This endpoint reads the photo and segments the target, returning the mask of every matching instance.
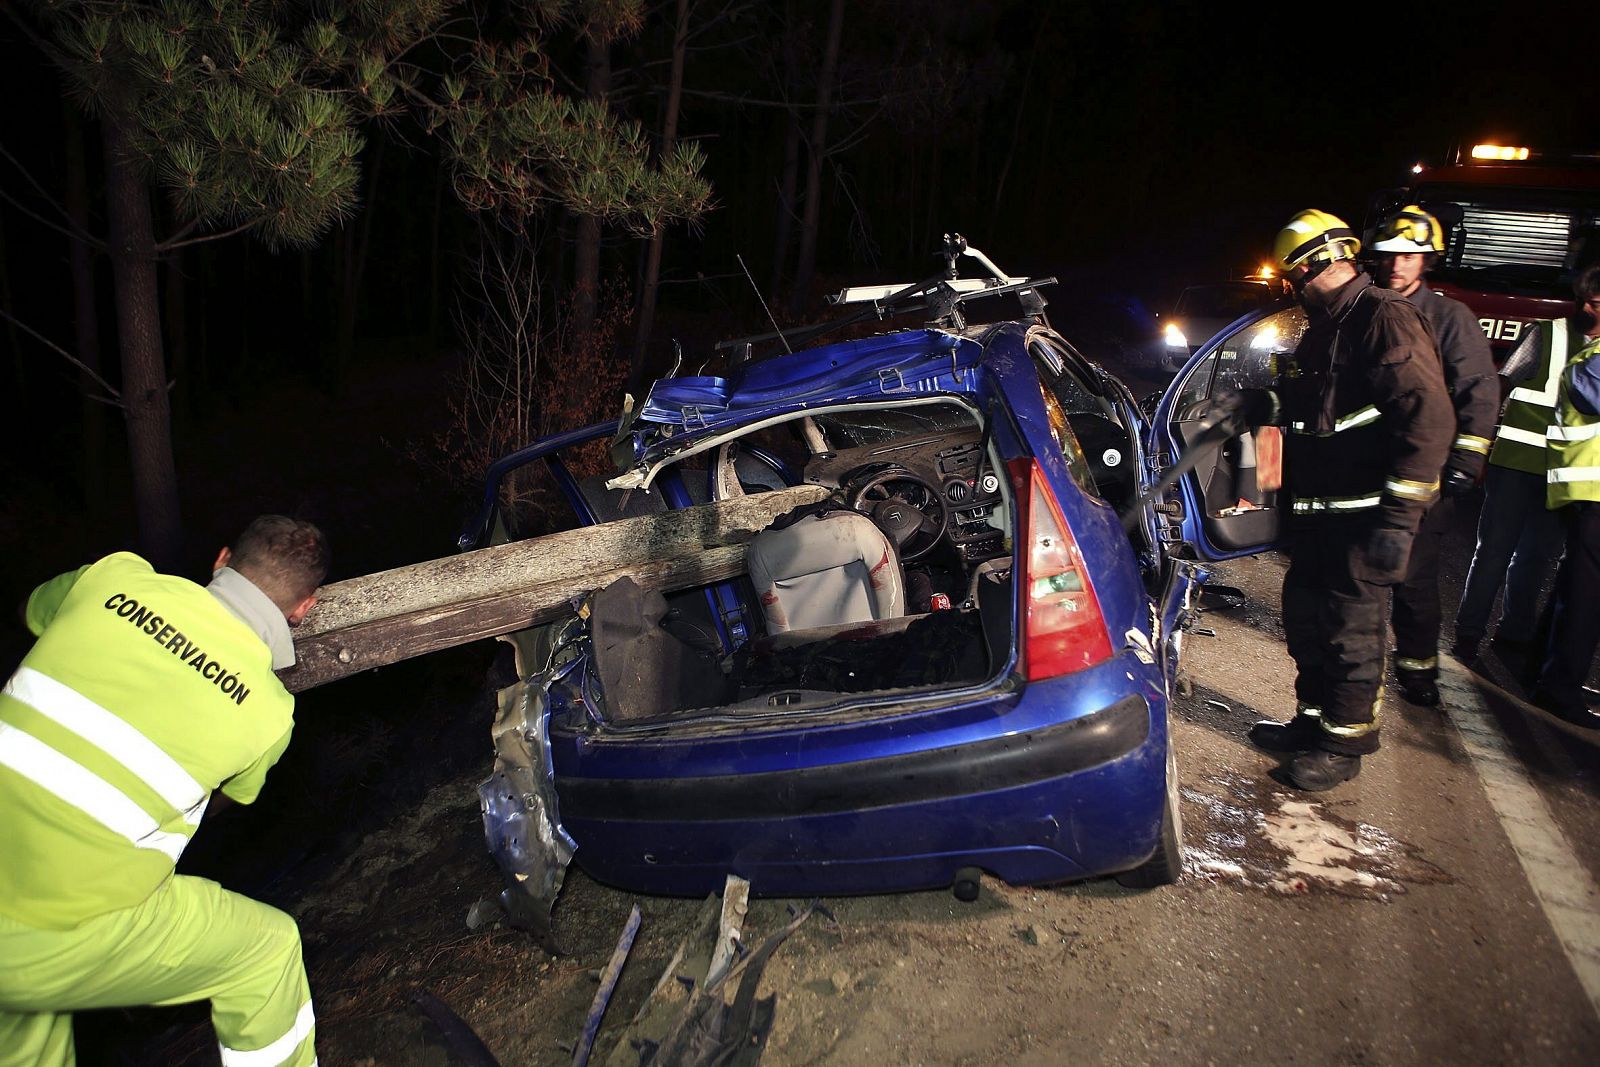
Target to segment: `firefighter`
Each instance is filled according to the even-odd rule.
[[[1443,232],[1436,217],[1411,204],[1385,219],[1370,250],[1376,254],[1376,279],[1414,304],[1428,323],[1441,356],[1444,378],[1456,415],[1455,437],[1441,477],[1441,498],[1427,510],[1414,541],[1405,580],[1394,588],[1393,617],[1396,672],[1407,701],[1424,706],[1438,705],[1438,652],[1441,618],[1438,570],[1441,542],[1455,515],[1454,501],[1475,489],[1490,447],[1499,408],[1499,389],[1489,343],[1470,308],[1426,286],[1424,276],[1444,251]]]
[[[1593,730],[1600,730],[1600,714],[1587,704],[1585,685],[1600,639],[1600,613],[1593,607],[1600,598],[1600,358],[1600,265],[1587,268],[1574,283],[1585,344],[1569,358],[1559,380],[1556,422],[1547,431],[1547,504],[1559,517],[1566,533],[1565,551],[1556,580],[1551,631],[1533,697],[1534,702],[1565,721]]]
[[[223,1064],[271,1067],[314,1063],[314,1018],[295,922],[284,913],[173,869],[216,789],[235,802],[251,803],[291,737],[293,700],[274,672],[295,662],[290,630],[309,612],[330,560],[326,540],[315,526],[280,516],[262,516],[220,553],[208,587],[156,572],[141,557],[122,551],[38,586],[25,605],[26,622],[38,639],[0,693],[0,805],[6,824],[0,843],[0,1066],[73,1064],[72,1011],[209,1000]]]
[[[1244,421],[1285,426],[1284,480],[1289,502],[1288,545],[1291,561],[1283,583],[1282,606],[1288,649],[1296,665],[1296,713],[1290,721],[1259,721],[1248,732],[1253,743],[1269,751],[1295,755],[1285,770],[1292,785],[1307,791],[1324,791],[1358,775],[1362,758],[1379,748],[1377,707],[1384,675],[1389,588],[1403,580],[1417,526],[1438,494],[1440,474],[1455,435],[1455,419],[1434,341],[1418,309],[1403,297],[1374,283],[1354,262],[1360,243],[1346,224],[1335,216],[1315,209],[1297,213],[1277,236],[1274,255],[1309,316],[1308,328],[1273,389],[1245,399]]]

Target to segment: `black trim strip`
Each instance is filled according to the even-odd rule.
[[[1071,774],[1111,761],[1139,747],[1149,736],[1149,706],[1142,696],[1132,695],[1096,712],[1040,730],[963,745],[879,759],[792,770],[735,775],[645,779],[590,779],[560,776],[555,782],[563,809],[571,816],[586,819],[640,821],[722,821],[788,817],[862,810],[1014,788]]]

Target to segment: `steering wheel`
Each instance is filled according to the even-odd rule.
[[[917,559],[927,554],[945,535],[950,517],[942,494],[936,486],[902,468],[892,467],[854,481],[848,478],[847,502],[851,508],[869,515],[895,543],[902,562]]]

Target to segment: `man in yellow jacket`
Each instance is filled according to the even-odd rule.
[[[1600,713],[1586,700],[1586,684],[1600,639],[1600,613],[1595,606],[1600,594],[1600,358],[1600,290],[1600,263],[1582,272],[1573,286],[1579,302],[1578,324],[1583,330],[1585,344],[1570,357],[1559,379],[1555,421],[1547,430],[1547,506],[1559,516],[1566,533],[1565,551],[1555,584],[1552,627],[1533,697],[1534,702],[1563,720],[1590,730],[1600,730]]]
[[[295,923],[288,915],[173,869],[216,789],[240,804],[255,801],[267,773],[289,744],[294,700],[273,672],[295,662],[290,629],[309,613],[330,561],[326,540],[316,526],[280,516],[261,516],[219,555],[209,587],[159,573],[133,553],[119,552],[39,586],[26,603],[27,623],[38,639],[0,695],[0,971],[0,1067],[73,1064],[73,1010],[209,1000],[224,1067],[301,1067],[315,1062],[314,1019]]]

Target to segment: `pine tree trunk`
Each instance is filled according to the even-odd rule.
[[[836,74],[845,0],[832,0],[825,49],[818,79],[817,101],[808,148],[806,199],[801,228],[799,254],[790,303],[791,314],[799,315],[805,306],[815,268],[822,189],[822,166],[825,155],[827,130],[832,88]]]
[[[175,570],[181,561],[182,536],[162,341],[151,206],[147,187],[134,165],[125,120],[109,114],[102,121],[106,159],[109,240],[122,367],[122,392],[141,550],[157,569]]]
[[[792,240],[798,177],[801,130],[797,116],[790,113],[786,131],[774,239],[772,271],[768,291],[775,301],[782,287]]]
[[[434,197],[430,230],[429,262],[430,266],[428,332],[430,353],[438,347],[443,304],[441,235],[442,203],[446,170],[442,162],[436,169]]]
[[[108,481],[105,467],[106,405],[92,398],[102,391],[88,372],[101,373],[102,363],[97,298],[94,274],[94,251],[86,241],[73,239],[70,245],[70,268],[73,286],[76,355],[87,370],[79,372],[80,405],[80,483],[85,503],[92,505],[104,499]],[[78,231],[90,234],[90,206],[83,124],[74,105],[64,101],[66,172],[65,207]]]
[[[349,223],[340,232],[339,249],[343,252],[338,329],[332,366],[327,371],[326,384],[335,395],[342,395],[348,383],[349,370],[353,360],[355,336],[364,272],[370,245],[371,228],[376,210],[376,197],[387,140],[380,135],[375,137],[370,166],[367,170],[365,206],[358,225]]]
[[[580,214],[577,219],[574,255],[573,336],[581,338],[588,334],[594,323],[597,312],[602,227],[598,216]],[[611,74],[608,44],[596,38],[589,41],[586,62],[587,80],[587,96],[592,99],[604,99],[610,90]]]
[[[171,402],[176,426],[181,428],[191,425],[190,415],[200,408],[200,398],[194,386],[187,329],[187,288],[183,271],[185,255],[182,249],[167,254],[162,263],[165,283],[163,295],[163,321],[166,328],[168,376],[174,383]]]
[[[641,295],[635,344],[630,368],[629,385],[631,391],[637,392],[642,385],[646,351],[654,328],[663,240],[664,236],[659,227],[650,238]],[[689,27],[689,0],[677,0],[676,17],[668,95],[664,113],[659,151],[659,159],[670,159],[675,150]]]

